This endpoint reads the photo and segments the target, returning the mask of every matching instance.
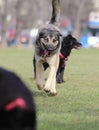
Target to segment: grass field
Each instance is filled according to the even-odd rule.
[[[34,93],[35,102],[36,104],[37,114],[38,130],[99,130],[99,49],[93,49],[95,48],[87,49],[80,49],[79,51],[73,50],[71,55],[69,58],[65,72],[64,77],[66,82],[62,84],[57,84],[57,91],[58,95],[55,97],[50,97],[44,92],[37,89],[35,82],[33,78],[33,70],[32,61],[33,53],[33,49],[27,48],[0,48],[0,66],[15,72],[16,73],[21,77],[24,82],[28,85],[30,90]],[[47,76],[47,71],[46,74]]]

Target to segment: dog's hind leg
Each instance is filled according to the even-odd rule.
[[[39,90],[42,90],[44,86],[45,82],[44,77],[44,69],[42,65],[42,62],[38,61],[40,62],[36,62],[36,83]]]
[[[33,58],[33,62],[34,74],[34,79],[36,79],[36,60],[34,56]]]

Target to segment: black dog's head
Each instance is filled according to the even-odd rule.
[[[67,36],[63,38],[63,44],[64,44],[69,47],[73,49],[74,47],[74,49],[78,49],[83,45],[77,41],[78,40],[71,35],[69,33]]]
[[[37,40],[37,42],[40,47],[41,50],[42,48],[43,52],[43,53],[47,53],[45,54],[46,56],[49,55],[49,53],[53,53],[57,51],[59,49],[61,42],[61,38],[62,36],[59,30],[58,31],[55,27],[51,27],[54,25],[51,25],[51,26],[47,28],[48,27],[40,29]]]
[[[75,48],[73,49],[78,49],[83,45],[77,41],[78,40],[71,35],[69,34],[65,37],[63,37],[62,46],[61,47],[61,51],[64,55],[65,57],[69,56],[72,49]]]
[[[25,129],[32,130],[36,130],[36,115],[35,104],[32,96],[33,96],[29,89],[27,87],[21,80],[17,75],[12,72],[9,71],[2,68],[0,68],[0,130],[27,130]]]

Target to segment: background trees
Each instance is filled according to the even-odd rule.
[[[4,29],[4,33],[10,25],[12,22],[12,24],[16,24],[18,30],[20,31],[21,29],[28,28],[33,28],[39,26],[40,24],[49,20],[51,15],[51,0],[1,0],[2,2],[1,7],[3,11],[2,12],[0,15],[2,16],[2,20],[1,21],[3,25]],[[61,0],[61,15],[60,20],[71,19],[69,20],[73,22],[73,25],[74,29],[73,33],[76,37],[80,37],[79,36],[81,32],[81,29],[85,26],[86,22],[87,21],[89,12],[91,11],[93,7],[93,3],[92,0]]]

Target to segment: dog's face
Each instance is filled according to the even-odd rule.
[[[82,44],[78,42],[76,38],[75,38],[71,35],[70,34],[68,35],[64,38],[64,42],[66,46],[70,47],[71,49],[75,48],[73,49],[79,49],[82,45]]]
[[[58,30],[44,28],[42,29],[41,29],[38,36],[39,44],[42,50],[44,50],[44,53],[47,53],[44,55],[48,55],[49,53],[53,53],[55,51],[59,49],[61,43],[61,39],[62,35],[61,34]]]

